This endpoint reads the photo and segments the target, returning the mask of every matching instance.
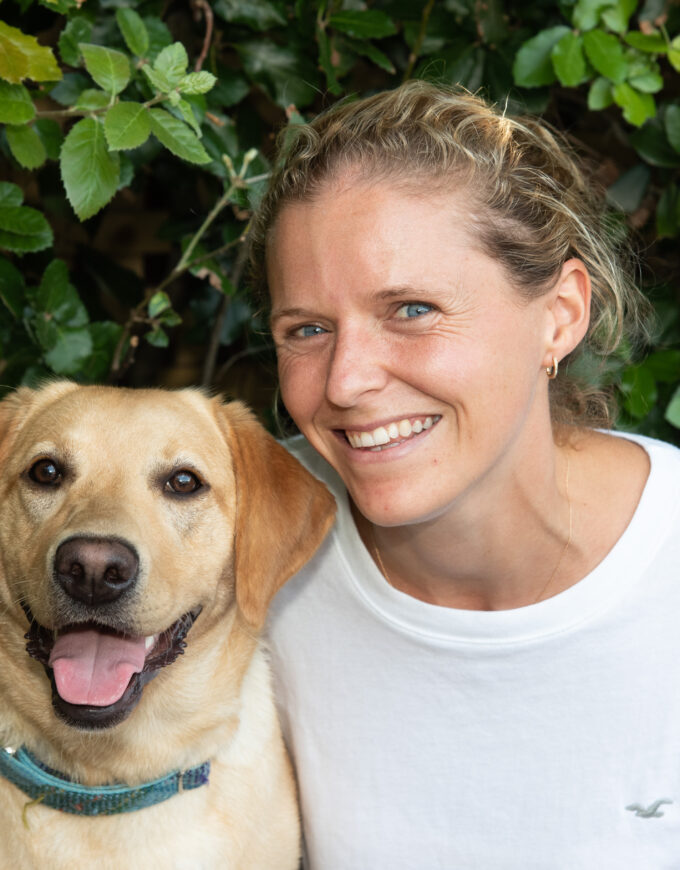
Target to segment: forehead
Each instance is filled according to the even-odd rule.
[[[111,388],[86,388],[74,391],[50,401],[48,391],[45,397],[38,397],[38,406],[21,429],[15,447],[15,453],[23,458],[31,455],[37,449],[47,449],[50,445],[63,450],[86,451],[92,455],[102,457],[116,455],[127,457],[131,461],[150,456],[169,459],[173,453],[182,452],[205,456],[206,460],[224,452],[224,445],[207,400],[196,394],[141,390],[137,391]]]
[[[318,293],[335,288],[340,293],[359,287],[372,292],[391,286],[447,286],[457,283],[462,269],[484,267],[495,263],[481,251],[475,240],[473,209],[467,191],[450,180],[445,191],[417,191],[392,181],[369,182],[351,177],[344,177],[327,184],[313,199],[286,204],[279,215],[271,235],[267,255],[268,275],[274,311],[308,288]]]

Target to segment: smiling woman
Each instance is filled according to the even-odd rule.
[[[636,342],[647,309],[606,232],[606,214],[575,158],[552,132],[534,121],[513,119],[471,95],[413,82],[394,91],[338,107],[286,136],[281,160],[254,226],[253,264],[256,283],[269,294],[283,401],[303,436],[288,445],[333,490],[339,505],[338,525],[319,555],[277,596],[269,635],[284,728],[298,772],[309,867],[337,870],[359,867],[579,868],[663,866],[680,850],[680,813],[666,809],[665,848],[651,841],[625,807],[663,796],[680,804],[680,742],[664,735],[680,733],[679,708],[672,677],[650,686],[647,674],[680,654],[676,619],[680,455],[666,444],[602,431],[610,425],[606,397],[571,376],[570,366],[585,349],[606,358],[622,340]],[[654,759],[636,749],[634,762],[626,735],[639,732],[641,709],[655,736]]]

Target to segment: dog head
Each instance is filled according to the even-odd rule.
[[[27,651],[42,664],[52,685],[52,706],[61,720],[80,729],[107,728],[124,720],[141,699],[145,684],[163,668],[171,665],[191,640],[190,629],[199,620],[194,633],[210,629],[234,606],[254,632],[262,626],[269,601],[280,586],[310,558],[331,525],[335,506],[330,494],[291,457],[239,403],[223,404],[196,391],[133,390],[54,383],[38,391],[21,389],[0,403],[0,605],[14,632],[29,627]]]

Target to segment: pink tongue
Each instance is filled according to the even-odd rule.
[[[58,693],[64,701],[72,704],[98,706],[108,706],[118,701],[125,691],[132,675],[143,670],[145,658],[145,637],[125,638],[92,630],[68,632],[56,638],[49,660],[49,665],[53,668]]]

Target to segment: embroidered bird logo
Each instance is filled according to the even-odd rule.
[[[643,818],[656,818],[661,817],[665,814],[659,810],[659,807],[664,804],[672,804],[673,801],[666,799],[659,799],[651,804],[646,809],[639,804],[632,804],[627,806],[625,810],[634,812],[636,816]]]

